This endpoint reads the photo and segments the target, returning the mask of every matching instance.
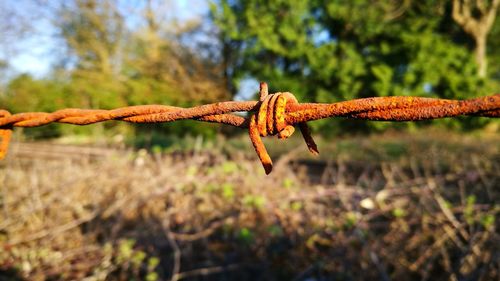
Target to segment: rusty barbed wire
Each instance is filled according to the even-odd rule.
[[[13,127],[35,127],[57,122],[78,125],[86,125],[111,120],[119,120],[134,123],[156,123],[190,119],[200,121],[225,124],[248,129],[251,141],[267,175],[272,171],[272,161],[262,141],[262,137],[277,135],[281,140],[290,137],[295,130],[294,126],[298,125],[308,148],[311,153],[315,154],[319,153],[306,122],[325,118],[338,117],[378,121],[415,121],[459,116],[464,115],[489,117],[496,118],[500,117],[500,94],[464,100],[453,100],[418,97],[405,97],[399,96],[364,98],[328,104],[320,103],[299,103],[292,93],[284,92],[269,94],[267,83],[260,83],[260,96],[258,101],[231,101],[209,104],[186,108],[162,105],[148,105],[132,106],[108,110],[103,110],[68,108],[49,113],[43,112],[32,112],[12,114],[6,110],[0,109],[0,160],[6,155]],[[252,113],[247,117],[231,114],[235,112],[247,112]]]

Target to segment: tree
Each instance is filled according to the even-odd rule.
[[[476,76],[477,70],[472,54],[467,49],[469,42],[460,36],[449,13],[451,6],[445,2],[427,1],[361,1],[286,0],[264,1],[259,0],[237,1],[224,0],[212,7],[212,16],[219,29],[225,45],[232,46],[237,54],[229,67],[232,80],[236,83],[247,76],[266,81],[276,90],[290,90],[302,101],[330,102],[348,99],[372,96],[407,95],[432,96],[448,98],[463,98],[486,93],[485,84]],[[334,122],[324,123],[318,121],[316,126],[327,132],[334,132],[342,129],[342,125]],[[369,126],[384,126],[376,123]]]
[[[180,22],[169,16],[174,10],[174,1],[152,0],[141,1],[99,0],[33,1],[40,15],[44,15],[43,21],[51,23],[57,40],[59,40],[58,49],[54,51],[59,63],[50,76],[43,79],[36,79],[22,74],[12,80],[7,87],[6,107],[13,112],[46,110],[51,111],[66,107],[100,108],[107,109],[138,104],[164,104],[186,106],[228,99],[230,96],[224,84],[220,63],[208,56],[201,55],[199,50],[186,39],[199,30],[201,21]],[[211,125],[187,122],[167,125],[163,127],[157,126],[163,133],[174,129],[181,133],[198,132],[213,134],[215,128]],[[90,127],[98,130],[102,126],[119,130],[127,125],[114,123],[94,125]],[[34,18],[30,25],[36,26],[40,18]],[[152,128],[144,126],[135,126],[134,129],[141,128]],[[125,131],[130,132],[128,124]],[[4,26],[0,20],[0,29]]]
[[[168,10],[169,4],[164,1],[147,0],[141,15],[141,26],[136,30],[131,32],[126,52],[125,65],[132,80],[152,81],[171,88],[170,103],[179,104],[189,104],[227,99],[229,95],[222,82],[222,77],[219,65],[214,61],[197,54],[198,50],[182,43],[181,37],[187,36],[199,28],[200,22],[187,22],[181,25],[163,18],[164,11]]]
[[[490,5],[488,6],[489,1],[483,0],[477,0],[473,3],[469,0],[453,0],[453,19],[471,36],[472,36],[475,42],[475,48],[474,50],[476,62],[478,65],[478,75],[484,78],[487,74],[487,38],[495,21],[496,15],[500,4],[500,0],[492,0]]]
[[[215,63],[198,55],[190,48],[182,43],[179,37],[197,28],[198,23],[178,24],[164,15],[173,4],[168,1],[148,0],[137,8],[132,8],[121,2],[112,0],[75,0],[66,2],[58,8],[56,24],[73,60],[74,65],[71,74],[81,95],[90,97],[89,107],[113,107],[133,103],[155,103],[188,104],[218,100],[227,98],[227,92],[220,82],[220,77]]]
[[[96,71],[106,75],[110,75],[119,71],[119,56],[124,34],[124,18],[119,12],[113,1],[105,0],[101,1],[91,0],[75,0],[74,4],[69,1],[63,4],[59,12],[60,20],[58,24],[61,34],[65,41],[71,53],[77,57],[77,69],[83,71]]]

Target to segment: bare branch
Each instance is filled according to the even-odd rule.
[[[191,277],[202,276],[207,276],[207,275],[219,273],[231,270],[235,270],[240,268],[242,266],[239,264],[231,264],[233,265],[223,266],[219,266],[204,268],[197,269],[189,271],[177,273],[175,277],[176,280],[179,280]]]
[[[162,222],[162,225],[164,232],[169,244],[171,247],[173,251],[174,257],[174,262],[172,270],[172,274],[171,281],[176,281],[180,279],[179,274],[181,266],[181,254],[182,254],[181,250],[174,237],[173,234],[170,229],[170,220],[166,220]]]
[[[485,24],[487,27],[487,33],[491,29],[495,20],[500,4],[500,0],[493,0],[490,10],[488,12],[485,17]]]
[[[484,0],[476,0],[476,6],[478,10],[479,10],[482,15],[486,14],[487,12],[486,4]]]
[[[492,27],[495,20],[500,0],[494,0],[489,8],[487,8],[487,3],[483,0],[475,0],[475,7],[471,5],[470,0],[454,0],[452,10],[452,18],[461,26],[464,31],[473,37],[475,44],[475,51],[476,62],[478,66],[478,75],[484,78],[487,74],[487,56],[486,58],[487,37]],[[481,12],[478,18],[471,16],[473,8],[476,8]]]
[[[471,17],[471,13],[470,8],[468,1],[461,2],[460,0],[454,0],[453,5],[452,16],[455,21],[468,33],[475,37],[477,36],[478,24],[477,20]]]

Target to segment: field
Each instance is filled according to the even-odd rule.
[[[500,194],[500,136],[496,134],[464,135],[439,133],[435,131],[419,131],[410,134],[392,133],[363,137],[347,137],[318,143],[322,155],[318,158],[307,156],[305,147],[298,138],[282,143],[272,140],[267,143],[276,165],[272,174],[265,176],[248,140],[219,138],[214,141],[191,139],[184,142],[186,147],[135,149],[66,145],[58,143],[13,143],[9,156],[0,163],[0,280],[311,280],[500,280],[500,236],[499,232]]]

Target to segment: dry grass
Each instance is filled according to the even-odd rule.
[[[498,280],[500,276],[500,241],[498,217],[500,210],[500,161],[498,136],[486,139],[456,137],[427,141],[428,136],[398,137],[399,141],[384,136],[380,138],[340,140],[337,145],[323,149],[324,161],[303,160],[296,150],[281,156],[272,175],[264,176],[259,163],[244,153],[233,152],[230,157],[204,151],[193,153],[150,154],[145,151],[108,150],[104,152],[87,153],[82,149],[77,157],[62,157],[65,147],[55,146],[51,153],[28,154],[17,146],[0,168],[0,280],[180,280]]]

